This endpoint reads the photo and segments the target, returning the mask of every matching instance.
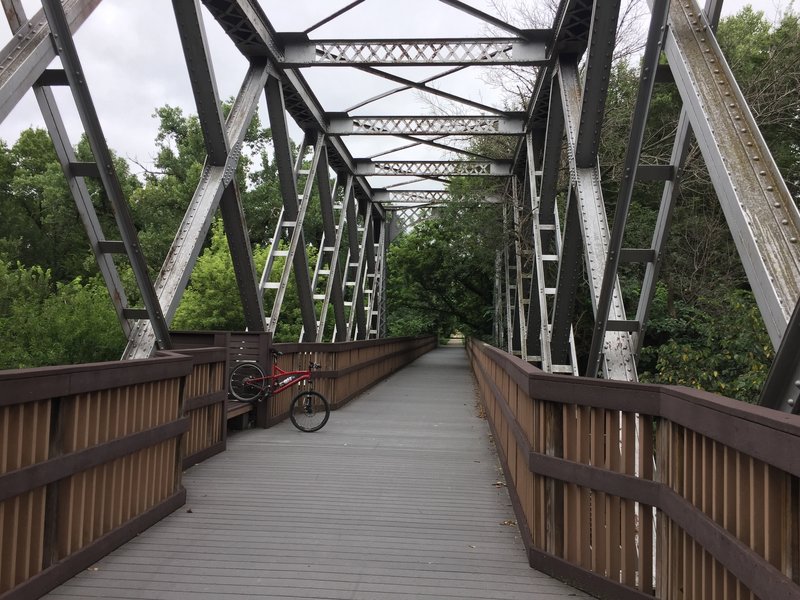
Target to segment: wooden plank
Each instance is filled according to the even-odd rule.
[[[229,450],[192,468],[183,476],[190,498],[186,506],[99,562],[96,570],[84,571],[47,597],[188,598],[262,597],[422,599],[461,598],[549,600],[589,597],[530,568],[517,528],[506,488],[497,487],[496,456],[487,442],[487,423],[476,416],[472,382],[462,349],[450,348],[432,352],[334,414],[324,429],[314,435],[302,434],[286,422],[268,430],[250,429],[228,437]]]

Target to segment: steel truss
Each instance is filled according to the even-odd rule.
[[[169,327],[217,210],[223,219],[248,329],[278,332],[282,307],[291,277],[297,286],[305,341],[342,341],[386,335],[386,256],[392,240],[444,206],[465,200],[451,195],[446,186],[453,176],[497,176],[507,181],[505,197],[488,196],[481,201],[503,203],[507,243],[497,251],[495,286],[495,339],[501,346],[548,371],[578,373],[572,324],[581,279],[588,281],[595,322],[585,375],[636,380],[636,358],[642,343],[692,133],[696,136],[771,338],[779,352],[764,403],[785,410],[796,410],[800,397],[796,351],[800,320],[795,309],[800,292],[800,216],[713,35],[721,2],[708,0],[702,12],[692,1],[651,0],[651,19],[623,175],[612,221],[608,223],[597,157],[621,0],[562,0],[550,30],[523,30],[457,0],[439,0],[503,32],[497,37],[428,39],[313,39],[310,34],[361,3],[354,1],[298,33],[278,33],[254,0],[172,0],[204,138],[206,157],[199,183],[159,276],[151,283],[71,37],[101,0],[44,0],[44,10],[27,21],[19,0],[1,0],[16,38],[0,52],[0,119],[5,117],[28,89],[33,88],[127,340],[126,358],[142,357],[169,345]],[[263,94],[266,100],[283,203],[260,280],[255,271],[235,173],[245,133]],[[436,83],[471,66],[539,66],[532,96],[523,114],[443,91]],[[669,165],[641,164],[641,149],[659,58],[663,54],[684,104]],[[396,87],[357,102],[344,112],[325,112],[299,68],[348,67],[392,82]],[[223,118],[200,6],[204,6],[250,63],[229,117]],[[622,247],[634,185],[641,180],[664,181],[661,207],[650,248]],[[453,102],[468,115],[356,114],[376,101],[411,90]],[[78,164],[51,89],[58,84],[70,87],[97,163]],[[108,238],[101,228],[83,179],[99,177],[114,207],[119,232]],[[457,136],[515,136],[514,155],[498,160],[457,144]],[[635,317],[627,318],[619,283],[619,266],[632,262],[645,266]],[[112,256],[125,255],[133,267],[143,308],[129,307]],[[312,202],[318,202],[323,226],[315,264],[309,267],[304,222]],[[399,139],[399,145],[368,156],[352,156],[345,141],[351,136]],[[421,148],[447,152],[448,160],[396,160],[389,155]],[[413,73],[415,67],[448,67],[422,79],[401,76],[387,65]],[[288,133],[293,120],[305,134],[296,155]],[[565,154],[569,175],[566,189],[560,189],[558,175]],[[400,180],[378,189],[370,183],[378,176]],[[62,69],[46,69],[58,56]]]
[[[399,39],[367,40],[309,40],[305,34],[285,34],[280,38],[283,43],[284,53],[283,64],[296,67],[327,66],[355,66],[365,64],[380,66],[426,65],[544,65],[547,60],[546,43],[549,31],[539,32],[540,41],[517,38],[442,39],[424,40]]]

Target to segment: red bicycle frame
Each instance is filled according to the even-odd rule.
[[[286,371],[280,368],[277,363],[273,362],[272,374],[263,379],[269,380],[266,390],[267,395],[277,394],[287,389],[292,386],[302,382],[311,380],[311,368],[303,371]]]

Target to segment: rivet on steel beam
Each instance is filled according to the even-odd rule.
[[[795,387],[796,387],[800,388],[800,380],[796,380],[794,383]]]
[[[788,219],[782,219],[781,223],[784,225],[788,225],[789,223]]]
[[[761,159],[757,156],[753,156],[752,159],[754,161],[758,161]]]
[[[781,206],[782,205],[778,202],[776,202],[772,205],[776,208],[780,208]]]
[[[769,191],[773,191],[774,190],[773,185],[772,187],[771,185],[766,188],[768,192]]]
[[[788,240],[793,244],[796,244],[798,240],[797,239],[796,237],[792,237]]]
[[[789,398],[788,400],[787,398],[787,403],[789,406],[793,406],[795,402],[795,399],[793,398]]]

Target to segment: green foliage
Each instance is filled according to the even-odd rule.
[[[645,370],[641,375],[642,381],[648,381],[689,386],[750,402],[757,401],[760,389],[764,382],[774,353],[751,291],[731,290],[721,296],[699,299],[694,305],[683,305],[670,313],[667,307],[666,288],[660,285],[653,309],[653,317],[650,323],[650,335],[664,342],[644,348],[640,365]]]
[[[754,11],[749,5],[735,15],[722,21],[718,30],[718,39],[759,126],[795,200],[800,196],[800,126],[797,121],[800,110],[800,97],[797,93],[800,82],[800,16],[790,8],[777,24],[770,23],[761,11]]]
[[[0,258],[0,369],[21,368],[48,365],[82,363],[117,359],[123,350],[125,341],[103,282],[95,278],[85,281],[78,278],[68,282],[53,283],[51,272],[39,266],[27,268],[19,263],[15,265]]]
[[[0,367],[27,366],[117,358],[124,342],[50,140],[43,129],[29,129],[10,147],[0,141]],[[696,147],[692,149],[681,182],[681,193],[673,215],[670,238],[639,366],[644,380],[695,386],[745,400],[755,399],[773,354],[722,212]],[[486,338],[491,335],[496,251],[503,248],[501,207],[477,205],[476,200],[504,194],[505,180],[463,177],[452,180],[450,191],[468,201],[442,210],[393,242],[388,254],[388,322],[390,335],[437,334],[445,338],[455,331]],[[775,25],[750,8],[720,23],[718,38],[795,199],[800,195],[800,94],[800,21],[791,10]],[[153,114],[159,120],[154,169],[137,180],[122,159],[113,158],[153,277],[163,262],[202,173],[206,149],[198,118],[172,106],[161,106]],[[213,227],[176,315],[174,327],[186,329],[242,329],[244,322],[227,241],[219,221]],[[258,273],[262,268],[282,200],[271,134],[255,117],[248,129],[236,176]],[[613,69],[602,134],[600,160],[608,215],[613,219],[638,83],[638,68],[621,61]],[[644,144],[643,163],[667,164],[681,103],[674,85],[656,85]],[[639,182],[635,188],[624,246],[648,248],[661,201],[661,184]],[[276,340],[296,341],[302,326],[293,276],[286,294]],[[582,280],[574,322],[579,354],[587,345],[593,328],[588,289]],[[470,149],[482,157],[509,157],[517,141],[500,135],[477,139]],[[322,229],[317,194],[314,190],[305,228],[309,264],[313,264]],[[113,214],[98,182],[86,182],[107,237],[116,238]],[[641,266],[625,266],[621,272],[622,292],[629,310],[637,303],[642,277]],[[129,267],[119,268],[134,305],[137,295]],[[84,138],[75,149],[80,161],[92,158]],[[268,289],[263,300],[268,311],[276,291]],[[285,259],[277,258],[272,279],[276,279]],[[233,103],[229,100],[220,109],[227,115]]]
[[[245,321],[228,244],[221,220],[217,220],[212,229],[211,242],[199,258],[192,274],[191,282],[184,294],[173,322],[173,330],[227,330],[240,331],[245,329]],[[301,316],[294,277],[290,277],[275,338],[279,342],[295,342],[299,339],[302,326]],[[253,251],[256,273],[261,274],[267,259],[268,249],[263,246],[256,246]],[[273,266],[272,280],[276,280],[285,265],[285,257],[277,257]],[[275,298],[275,290],[265,290],[264,305],[268,312]],[[316,250],[308,248],[310,265],[316,260]]]
[[[217,221],[213,228],[211,242],[199,258],[192,274],[191,282],[183,297],[173,322],[173,328],[179,330],[227,330],[242,331],[245,325],[242,307],[239,299],[234,271],[226,237],[221,222]]]
[[[502,243],[498,234],[502,231],[500,210],[497,205],[480,206],[467,203],[443,209],[430,220],[421,223],[412,230],[395,240],[390,247],[388,258],[388,333],[393,336],[432,334],[447,337],[456,330],[475,337],[488,338],[492,332],[492,299],[495,249]]]

